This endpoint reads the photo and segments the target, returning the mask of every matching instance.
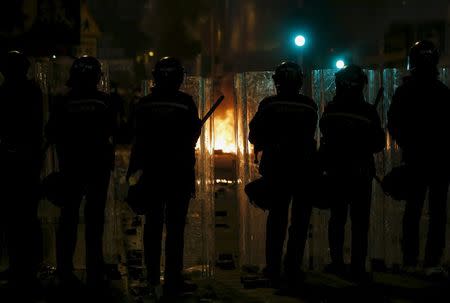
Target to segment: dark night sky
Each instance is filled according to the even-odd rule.
[[[103,31],[112,33],[117,46],[125,46],[129,54],[145,48],[158,47],[165,53],[191,57],[208,44],[200,32],[204,31],[211,11],[217,19],[226,15],[223,31],[224,39],[222,43],[223,51],[232,53],[243,52],[282,50],[290,47],[292,33],[303,27],[311,31],[311,37],[317,49],[326,49],[331,47],[372,49],[377,47],[389,25],[394,22],[415,23],[432,20],[448,20],[449,0],[282,0],[226,0],[220,1],[190,0],[87,0]],[[303,3],[303,9],[299,10],[299,3]]]

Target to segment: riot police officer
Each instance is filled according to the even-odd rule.
[[[4,82],[0,89],[0,184],[2,197],[0,204],[0,224],[6,232],[6,237],[10,266],[8,273],[11,282],[24,285],[28,282],[33,282],[41,256],[41,247],[40,224],[38,220],[37,213],[39,199],[38,188],[42,158],[43,126],[43,103],[41,90],[33,81],[26,79],[30,63],[25,55],[16,51],[11,51],[2,58],[1,71],[4,77]]]
[[[289,286],[295,287],[296,283],[302,281],[302,273],[301,268],[311,212],[311,204],[307,197],[307,192],[312,160],[316,151],[316,142],[314,138],[317,124],[317,107],[313,100],[299,93],[303,83],[303,74],[300,66],[292,62],[283,62],[276,68],[273,78],[277,92],[275,96],[268,97],[261,101],[257,112],[250,123],[249,141],[255,146],[255,153],[262,152],[261,162],[259,168],[260,173],[266,181],[271,192],[270,196],[274,197],[269,208],[266,230],[266,266],[264,273],[274,287],[278,287],[280,283],[282,256],[283,247],[286,236],[289,208],[292,201],[292,211],[287,248],[284,267]]]
[[[382,151],[385,145],[385,135],[381,125],[379,116],[374,106],[366,102],[364,96],[364,88],[368,81],[367,77],[360,67],[354,65],[350,65],[336,73],[335,79],[336,87],[336,94],[333,100],[326,107],[320,121],[321,137],[320,157],[323,167],[332,187],[334,199],[331,203],[331,216],[329,222],[329,243],[332,262],[326,269],[337,274],[346,274],[343,254],[344,236],[348,209],[350,206],[350,215],[352,224],[351,277],[357,280],[367,278],[366,271],[366,264],[369,224],[372,190],[372,183],[375,171],[373,154]]]
[[[433,43],[429,41],[421,41],[414,44],[410,50],[409,59],[410,75],[405,78],[403,84],[395,91],[388,115],[388,126],[390,134],[402,149],[403,160],[413,173],[414,185],[411,184],[411,194],[407,202],[403,222],[403,263],[407,271],[415,270],[418,264],[419,246],[419,224],[427,190],[429,190],[429,214],[430,218],[424,264],[427,274],[442,273],[443,269],[439,266],[446,242],[445,236],[447,213],[447,199],[450,171],[450,151],[449,147],[450,127],[448,116],[450,109],[450,95],[448,87],[438,80],[438,73],[437,66],[439,59],[439,52]]]
[[[145,188],[146,220],[144,231],[144,248],[149,284],[153,287],[159,287],[160,281],[160,261],[161,257],[163,225],[166,225],[164,295],[177,295],[187,290],[190,285],[184,281],[182,276],[183,264],[184,232],[189,203],[195,192],[195,146],[200,134],[201,123],[198,114],[197,107],[191,96],[180,91],[180,87],[184,80],[184,69],[179,60],[169,57],[164,57],[156,63],[153,73],[155,84],[150,94],[140,100],[135,109],[134,130],[135,140],[129,166],[128,177],[139,171],[143,173],[140,181]]]
[[[84,216],[86,227],[85,239],[86,247],[86,260],[87,282],[89,286],[96,287],[102,286],[104,281],[104,265],[102,243],[104,224],[104,214],[111,171],[113,167],[114,156],[113,137],[115,131],[117,118],[111,99],[108,95],[98,90],[97,86],[102,75],[100,62],[95,57],[84,56],[75,60],[70,70],[70,77],[67,84],[70,89],[66,95],[57,97],[53,102],[46,131],[47,140],[55,146],[59,163],[59,168],[65,188],[64,198],[57,235],[57,269],[59,277],[65,285],[72,286],[79,282],[73,274],[73,260],[77,239],[80,203],[84,195],[86,199]]]

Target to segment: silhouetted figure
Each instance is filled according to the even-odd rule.
[[[381,126],[380,119],[375,107],[365,101],[363,90],[368,81],[367,77],[360,67],[354,65],[350,65],[336,73],[336,94],[333,100],[326,107],[320,122],[320,127],[322,135],[320,151],[322,164],[332,186],[334,200],[330,201],[331,207],[331,216],[329,222],[329,241],[332,263],[327,267],[327,271],[341,275],[345,275],[345,268],[343,252],[345,228],[349,206],[352,225],[352,233],[351,264],[350,271],[351,277],[357,280],[366,278],[366,261],[368,245],[368,237],[373,178],[375,174],[375,170],[373,154],[382,151],[385,145],[385,134]]]
[[[104,226],[104,214],[111,171],[114,163],[114,148],[112,139],[116,126],[116,119],[117,115],[109,95],[99,91],[97,87],[101,77],[101,63],[93,57],[84,56],[75,60],[71,68],[68,84],[70,90],[65,96],[56,97],[52,105],[49,122],[46,128],[46,134],[49,142],[55,145],[59,163],[59,169],[64,179],[66,196],[64,198],[59,225],[57,232],[57,269],[59,277],[65,285],[72,286],[78,282],[73,273],[73,258],[76,246],[79,218],[79,212],[81,200],[85,195],[86,201],[84,216],[86,231],[85,235],[86,251],[86,266],[88,286],[96,287],[102,286],[104,279],[104,265],[102,245],[102,241]]]
[[[157,287],[160,283],[160,266],[163,225],[166,224],[165,259],[165,278],[164,291],[165,295],[176,295],[185,291],[187,286],[182,277],[184,241],[184,232],[190,199],[195,194],[195,146],[200,134],[200,121],[197,108],[191,96],[179,91],[181,85],[184,80],[184,69],[179,61],[174,58],[166,57],[157,62],[153,71],[155,86],[149,95],[141,99],[135,108],[135,141],[130,161],[128,177],[142,170],[142,183],[146,190],[145,199],[147,200],[144,239],[145,261],[147,268],[149,284],[153,287]]]
[[[1,196],[0,209],[0,224],[5,231],[10,265],[8,273],[11,283],[26,287],[26,283],[33,283],[36,278],[36,272],[42,256],[40,225],[37,215],[39,196],[39,182],[42,159],[43,127],[43,103],[41,90],[35,83],[27,79],[27,73],[31,63],[21,52],[12,51],[2,58],[1,71],[5,79],[0,89],[0,192]]]
[[[447,197],[450,172],[450,121],[448,116],[450,112],[450,95],[448,87],[439,81],[437,66],[439,59],[438,49],[429,41],[422,41],[415,44],[411,49],[409,56],[411,75],[405,78],[403,84],[395,91],[388,116],[388,127],[391,135],[401,148],[404,164],[409,166],[415,180],[411,187],[412,198],[407,201],[403,222],[403,263],[408,271],[415,270],[418,264],[419,246],[419,232],[420,220],[427,190],[429,190],[429,227],[425,255],[424,265],[428,274],[439,273],[443,271],[439,266],[446,242]]]
[[[303,74],[299,65],[291,62],[284,62],[276,68],[273,78],[277,91],[277,95],[268,97],[261,101],[258,110],[250,124],[249,141],[255,146],[255,153],[262,151],[262,156],[259,168],[260,173],[270,187],[271,195],[276,197],[269,208],[266,231],[266,263],[265,274],[275,288],[279,285],[282,259],[282,252],[287,230],[289,207],[292,201],[292,214],[284,268],[290,286],[295,287],[296,283],[302,280],[302,273],[301,268],[309,223],[312,208],[307,194],[312,167],[311,162],[316,152],[316,142],[314,138],[317,122],[317,107],[313,100],[299,93],[303,83]]]

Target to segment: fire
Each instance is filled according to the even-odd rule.
[[[234,123],[234,112],[233,107],[225,110],[221,113],[215,115],[214,120],[214,150],[221,150],[226,153],[236,153],[236,143]]]

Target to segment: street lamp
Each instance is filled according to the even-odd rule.
[[[294,43],[295,41],[296,46],[301,47],[303,47],[306,43],[306,38],[302,35],[297,35],[295,38]]]
[[[303,68],[305,76],[305,83],[306,83],[303,88],[305,93],[308,94],[309,92],[310,75],[310,70],[308,66],[304,66],[304,56],[306,41],[307,43],[305,36],[301,34],[299,34],[295,36],[294,42],[297,48],[298,48],[297,57],[298,64]]]
[[[345,62],[342,60],[340,59],[336,61],[336,68],[341,69],[343,69],[345,66]]]

